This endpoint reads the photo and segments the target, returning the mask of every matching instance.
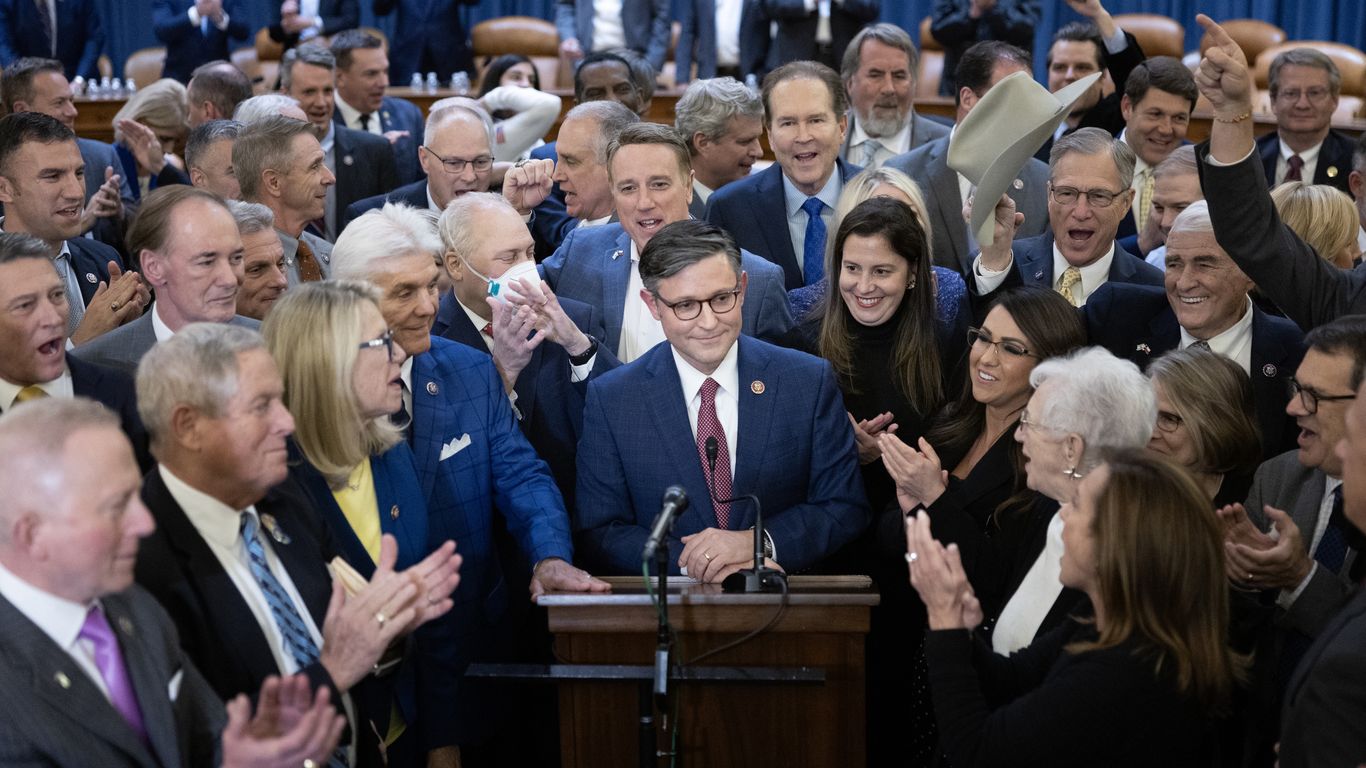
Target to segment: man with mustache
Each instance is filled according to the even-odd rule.
[[[926,143],[949,135],[949,127],[917,114],[913,111],[917,71],[917,53],[909,34],[893,24],[879,23],[864,28],[854,37],[844,54],[840,74],[850,100],[849,127],[839,156],[846,161],[867,169],[878,167],[891,158],[913,150]]]

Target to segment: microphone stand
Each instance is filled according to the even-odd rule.
[[[764,533],[761,504],[754,494],[741,494],[728,499],[716,499],[714,503],[732,503],[743,500],[750,500],[755,508],[756,517],[753,529],[754,565],[752,569],[743,569],[728,576],[722,581],[722,591],[730,593],[787,593],[787,575],[783,571],[766,567],[764,555]],[[706,440],[705,449],[708,461],[708,489],[715,499],[714,468],[720,446],[714,436]]]

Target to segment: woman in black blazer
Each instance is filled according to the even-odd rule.
[[[1227,647],[1229,604],[1220,526],[1202,490],[1183,469],[1145,450],[1118,451],[1086,474],[1073,500],[1062,507],[1064,549],[1058,578],[1065,586],[1086,593],[1094,610],[1088,618],[1072,618],[1007,659],[970,635],[983,617],[954,545],[943,546],[932,537],[928,513],[907,524],[909,578],[926,604],[930,629],[925,644],[941,747],[956,768],[984,765],[1115,766],[1212,766],[1218,752],[1215,722],[1226,713],[1244,662]]]

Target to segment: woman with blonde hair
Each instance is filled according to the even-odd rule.
[[[1244,674],[1244,661],[1229,648],[1229,590],[1225,574],[1222,530],[1203,490],[1183,469],[1144,450],[1114,452],[1081,480],[1075,500],[1062,506],[1064,548],[1058,580],[1090,597],[1091,614],[1073,617],[1009,658],[994,654],[971,634],[983,616],[954,544],[946,548],[932,536],[928,512],[907,523],[909,579],[927,606],[929,626],[925,646],[941,747],[954,766],[1001,765],[1209,766],[1218,754],[1216,722],[1229,713],[1236,684]]]
[[[165,77],[138,91],[116,114],[113,121],[115,139],[114,146],[120,161],[121,171],[130,182],[135,200],[139,200],[153,189],[169,184],[190,184],[183,170],[183,162],[174,154],[177,144],[183,141],[188,131],[188,113],[186,86],[174,80]]]
[[[1251,382],[1246,373],[1228,357],[1203,349],[1189,347],[1166,353],[1152,362],[1146,372],[1152,383],[1157,406],[1157,417],[1149,448],[1152,452],[1164,455],[1187,470],[1217,507],[1245,499],[1262,453]]]
[[[1271,195],[1282,221],[1323,258],[1341,269],[1351,270],[1362,257],[1357,240],[1360,227],[1359,216],[1353,200],[1333,186],[1292,181],[1283,183],[1272,190]]]

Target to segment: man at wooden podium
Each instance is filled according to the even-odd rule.
[[[664,226],[640,253],[641,296],[668,339],[629,365],[589,382],[579,454],[576,525],[582,554],[599,573],[639,574],[643,548],[668,486],[681,485],[691,502],[678,518],[669,544],[671,574],[682,572],[701,581],[716,581],[753,563],[755,500],[740,497],[751,494],[763,505],[766,556],[789,571],[808,569],[856,537],[869,520],[851,427],[830,365],[821,359],[739,335],[747,276],[742,270],[739,250],[728,233],[709,223],[687,219]]]

